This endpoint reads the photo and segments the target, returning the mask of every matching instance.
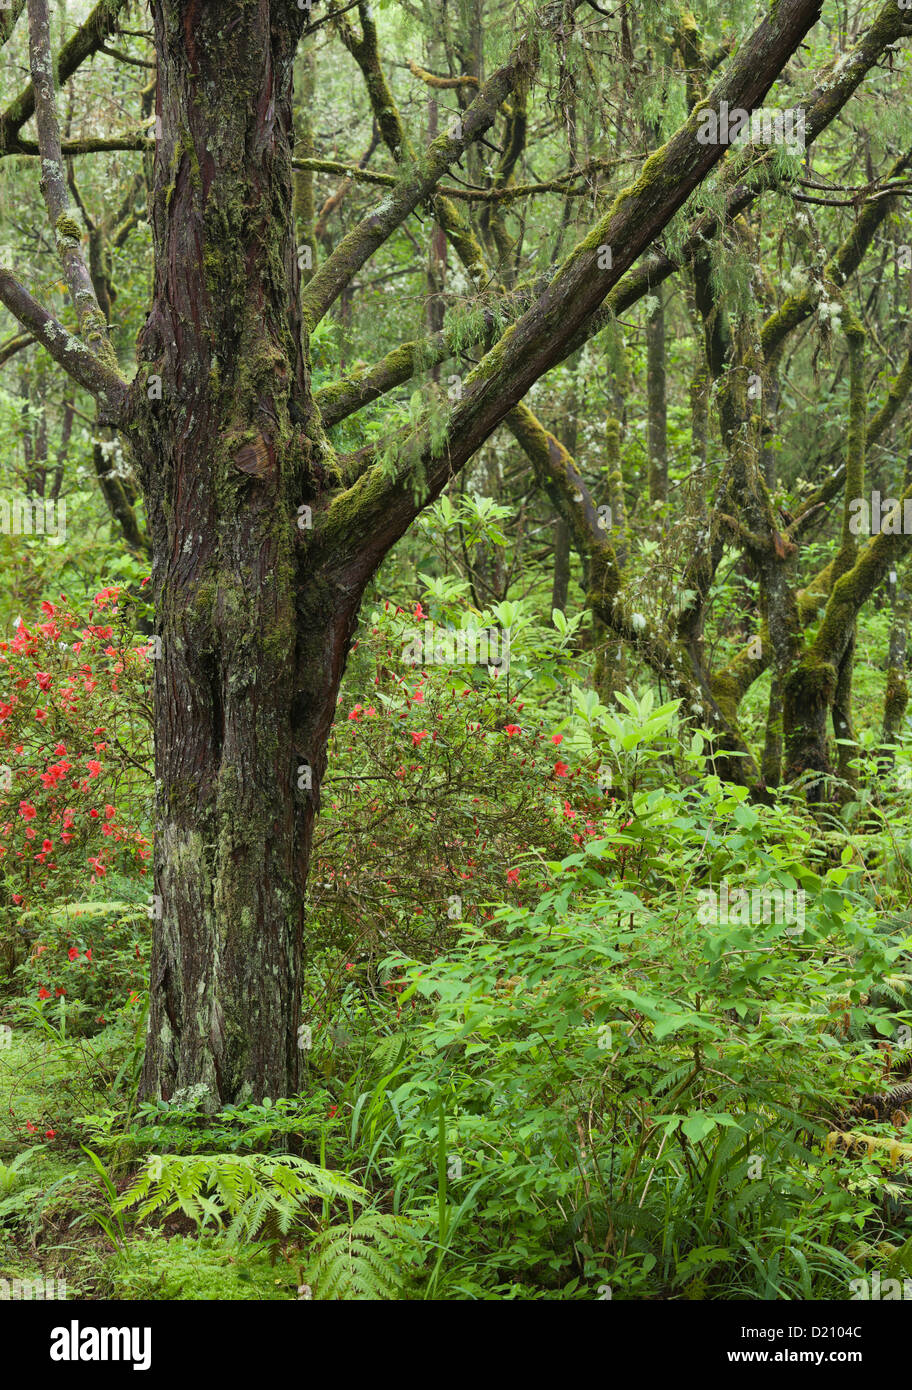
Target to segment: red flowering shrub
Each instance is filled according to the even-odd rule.
[[[555,758],[562,735],[518,693],[509,670],[493,679],[478,667],[443,663],[411,667],[402,655],[427,615],[419,605],[411,616],[388,606],[356,644],[345,685],[360,698],[343,695],[332,735],[310,883],[311,928],[323,942],[351,954],[354,948],[383,956],[393,947],[449,949],[459,922],[487,922],[498,904],[532,902],[545,883],[542,860],[563,857],[586,840],[604,833],[612,803],[599,788],[595,763]]]
[[[24,966],[34,974],[33,998],[38,1002],[68,994],[76,977],[83,978],[77,993],[93,1005],[103,1005],[108,992],[102,983],[88,987],[93,970],[98,981],[101,939],[74,928],[77,913],[99,922],[111,916],[110,897],[128,900],[118,906],[130,920],[149,919],[143,903],[150,847],[142,826],[150,747],[148,700],[150,643],[138,639],[112,588],[98,593],[86,617],[76,613],[62,594],[58,603],[42,603],[42,621],[31,626],[21,621],[10,639],[0,642],[0,945],[11,969]]]

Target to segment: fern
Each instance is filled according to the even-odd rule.
[[[21,1182],[23,1177],[22,1170],[25,1165],[34,1154],[35,1150],[24,1150],[15,1157],[9,1165],[0,1160],[0,1199],[8,1197]]]
[[[229,1219],[228,1240],[234,1243],[252,1239],[265,1228],[272,1242],[285,1235],[305,1216],[310,1199],[343,1199],[350,1204],[365,1202],[368,1193],[350,1180],[292,1155],[197,1154],[193,1155],[152,1155],[129,1189],[113,1205],[116,1213],[135,1207],[138,1219],[160,1210],[165,1217],[179,1210],[203,1228],[209,1221],[220,1228]]]
[[[332,1226],[317,1235],[310,1247],[310,1259],[305,1268],[305,1276],[316,1298],[323,1300],[368,1301],[388,1301],[397,1299],[403,1292],[405,1283],[400,1263],[404,1247],[418,1242],[407,1219],[367,1209],[352,1224]]]

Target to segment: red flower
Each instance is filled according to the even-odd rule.
[[[557,777],[566,777],[568,773],[569,769],[568,765],[562,761],[558,761],[554,766],[554,772]]]
[[[40,688],[46,692],[49,690],[52,680],[51,674],[38,671],[36,674],[36,680]]]
[[[105,804],[105,818],[108,820],[112,820],[116,813],[116,808],[111,804]]]
[[[79,957],[79,952],[77,948],[71,947],[68,951],[68,957],[71,962],[75,960]]]
[[[41,1000],[46,999],[51,997],[49,991],[43,987],[39,990],[38,997]]]
[[[45,1133],[45,1137],[51,1139],[56,1137],[54,1129],[48,1129]]]
[[[505,731],[509,737],[512,737],[516,734],[521,734],[521,726],[514,724],[507,724],[505,727]]]
[[[424,730],[412,732],[413,746],[419,746],[424,739],[429,736],[428,731]]]
[[[508,871],[506,876],[508,881],[514,883],[518,881],[520,869],[516,868]]]
[[[333,1118],[336,1114],[338,1109],[338,1105],[333,1105],[328,1112],[328,1117]]]
[[[96,760],[89,760],[87,764],[89,771],[90,777],[98,777],[101,773],[102,770],[100,762]]]
[[[37,813],[35,807],[26,801],[21,801],[19,811],[20,816],[27,821],[34,819]]]
[[[563,735],[558,733],[559,734],[552,735],[551,742],[558,746],[563,740]]]

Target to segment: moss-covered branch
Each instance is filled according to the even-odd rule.
[[[824,284],[829,280],[838,290],[858,268],[878,229],[895,208],[897,200],[895,196],[878,199],[866,205],[854,224],[849,234],[825,265],[821,276],[800,293],[788,297],[779,309],[768,318],[761,329],[761,346],[767,362],[780,349],[785,337],[810,316],[817,307]],[[912,149],[894,163],[887,178],[892,179],[912,166]]]
[[[46,348],[52,358],[76,381],[101,402],[106,417],[113,422],[120,415],[128,384],[118,371],[96,356],[84,342],[70,333],[40,305],[8,270],[0,267],[0,300],[29,333]]]
[[[420,163],[403,165],[402,173],[388,195],[347,234],[309,282],[302,297],[302,307],[305,323],[312,329],[361,267],[415,209],[432,195],[446,170],[464,153],[468,146],[493,124],[500,104],[529,65],[532,55],[528,41],[522,39],[509,59],[484,85],[457,125],[432,141]]]
[[[0,47],[7,42],[25,6],[25,0],[7,0],[6,6],[0,9]]]
[[[81,227],[70,214],[70,201],[62,153],[55,93],[54,65],[50,37],[50,18],[47,0],[28,0],[30,66],[36,97],[36,121],[41,159],[41,186],[60,261],[76,313],[80,334],[94,354],[112,371],[117,371],[117,359],[108,336],[107,322],[101,310],[88,268],[81,250]]]
[[[99,0],[89,15],[60,50],[55,69],[57,82],[64,84],[87,59],[97,52],[116,28],[120,14],[129,0]],[[19,152],[17,137],[21,128],[35,113],[35,84],[31,81],[0,115],[0,155]]]

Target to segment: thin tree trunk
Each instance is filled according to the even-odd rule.
[[[771,678],[767,719],[761,769],[762,780],[767,788],[777,788],[780,784],[781,778],[783,745],[782,734],[782,711],[781,682],[778,674],[774,671]]]
[[[552,612],[556,609],[563,613],[566,609],[568,599],[570,575],[571,538],[569,527],[562,518],[558,518],[555,524],[554,539],[554,556],[551,607]]]
[[[892,569],[888,578],[888,588],[892,613],[886,676],[879,765],[882,772],[888,771],[895,763],[894,746],[898,743],[908,700],[908,687],[906,675],[908,635],[908,596],[899,589],[897,570]]]
[[[665,312],[661,287],[658,293],[658,303],[646,323],[647,369],[647,443],[649,463],[649,493],[651,502],[667,500],[668,478],[665,335]]]
[[[844,784],[839,793],[839,801],[850,799],[857,780],[851,764],[859,752],[855,738],[851,707],[852,699],[852,679],[856,641],[854,633],[839,666],[832,713],[832,721],[837,750],[836,757],[838,773]]]

